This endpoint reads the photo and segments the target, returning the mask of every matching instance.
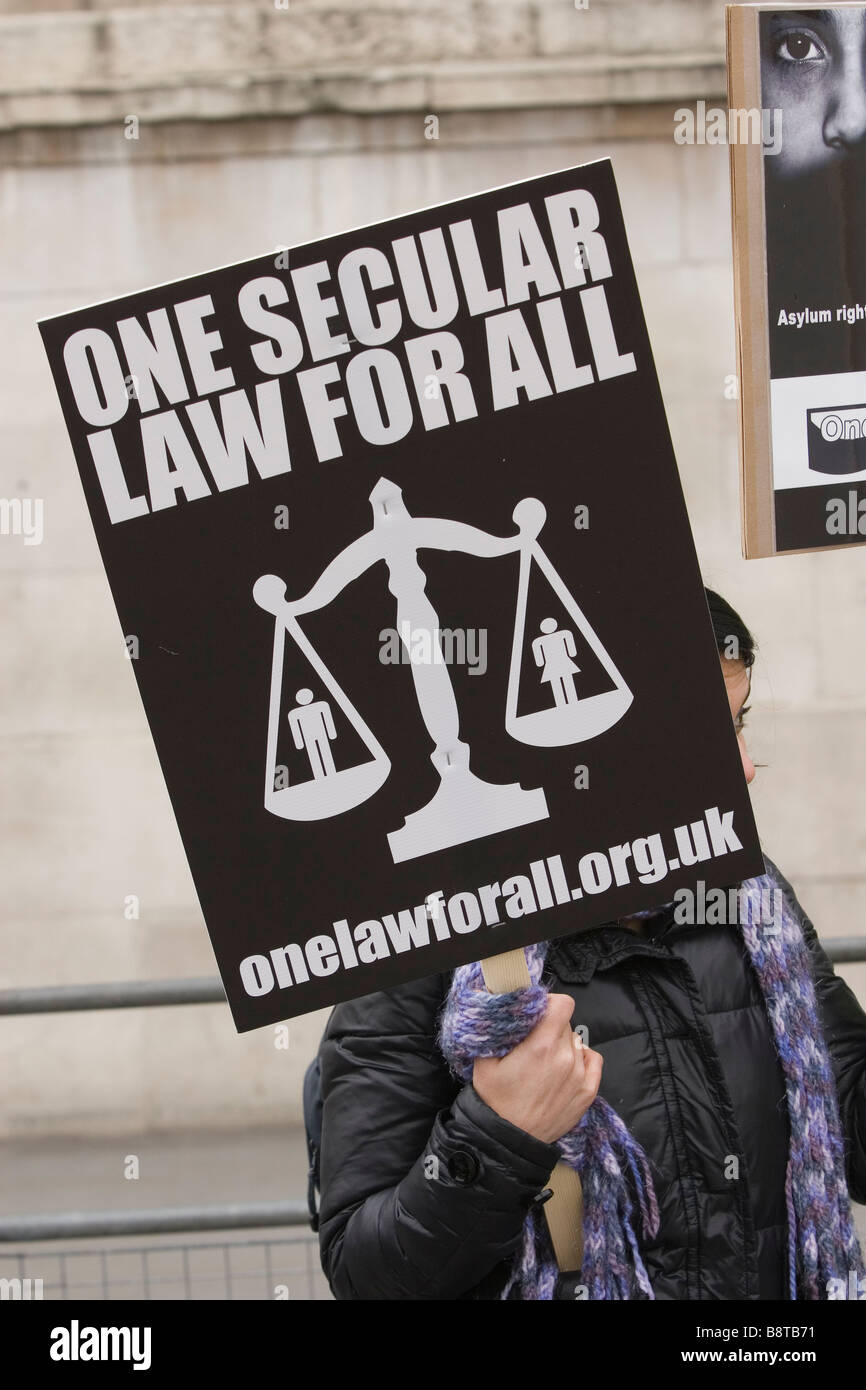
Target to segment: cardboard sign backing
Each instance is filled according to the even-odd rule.
[[[863,177],[866,130],[854,115],[866,102],[866,5],[850,4],[822,7],[763,4],[727,6],[728,113],[726,133],[730,149],[735,287],[740,393],[740,445],[743,548],[747,558],[863,544],[866,536],[866,266],[860,249],[866,229],[866,184]]]

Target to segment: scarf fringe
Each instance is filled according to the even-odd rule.
[[[789,1298],[814,1300],[828,1297],[829,1281],[864,1277],[864,1263],[852,1217],[844,1164],[844,1149],[834,1075],[820,1025],[820,1018],[805,938],[781,888],[771,874],[744,882],[739,894],[742,937],[761,987],[786,1083],[791,1139],[785,1182],[788,1228]],[[608,1102],[598,1095],[577,1126],[557,1143],[564,1160],[579,1172],[584,1194],[584,1259],[580,1277],[590,1299],[612,1300],[655,1299],[642,1256],[638,1228],[644,1244],[658,1235],[660,1217],[649,1162],[643,1149]],[[525,948],[532,985],[509,994],[488,993],[479,962],[458,968],[440,1021],[439,1046],[456,1076],[468,1083],[476,1057],[504,1056],[526,1037],[547,1009],[547,991],[541,983],[548,942]],[[506,1300],[517,1289],[520,1299],[550,1301],[554,1296],[558,1271],[543,1212],[533,1210],[524,1223],[522,1245],[501,1296]],[[763,922],[764,906],[775,889],[784,907],[770,925]]]

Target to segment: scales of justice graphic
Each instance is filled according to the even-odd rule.
[[[298,618],[326,606],[370,567],[384,560],[388,573],[388,588],[396,601],[396,628],[409,653],[413,633],[422,633],[432,645],[433,660],[410,662],[418,706],[434,749],[430,757],[441,781],[429,804],[407,814],[403,826],[386,835],[395,864],[549,817],[544,789],[486,782],[470,770],[470,746],[460,738],[459,714],[451,678],[439,645],[440,619],[425,593],[426,576],[417,559],[418,550],[436,549],[492,558],[520,552],[518,591],[505,709],[507,735],[524,744],[545,747],[572,745],[594,737],[616,724],[632,703],[632,693],[537,540],[547,514],[540,500],[524,497],[514,508],[515,535],[500,537],[454,519],[411,516],[398,486],[381,478],[371,493],[373,527],[336,555],[305,595],[287,600],[285,582],[276,575],[262,575],[253,587],[254,601],[276,619],[268,723],[265,808],[276,816],[293,821],[312,821],[340,815],[364,803],[382,786],[392,769],[388,754],[302,630]],[[579,700],[575,693],[575,632],[545,617],[531,643],[534,664],[551,697],[551,707],[521,714],[517,712],[531,567],[534,563],[611,679],[614,688]],[[303,686],[286,718],[295,748],[305,750],[311,769],[310,779],[275,788],[286,635],[294,642],[321,682],[325,697]],[[364,743],[370,757],[356,766],[337,770],[330,746],[337,736],[330,700],[334,700]]]

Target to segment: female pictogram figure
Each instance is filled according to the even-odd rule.
[[[290,711],[287,717],[295,748],[299,750],[303,748],[307,754],[314,779],[319,780],[334,774],[336,770],[330,743],[337,736],[331,709],[327,700],[320,700],[313,703],[313,692],[306,687],[296,691],[297,706]]]
[[[544,635],[533,640],[532,650],[536,665],[543,668],[541,681],[550,683],[556,707],[577,704],[577,698],[573,676],[581,670],[571,659],[577,654],[573,633],[568,629],[557,630],[556,619],[546,617],[540,624],[540,630]]]

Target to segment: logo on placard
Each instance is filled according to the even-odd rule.
[[[398,485],[381,478],[370,495],[374,525],[331,560],[308,594],[289,602],[284,581],[275,575],[260,576],[253,589],[255,602],[276,618],[269,717],[265,806],[273,815],[305,822],[344,814],[373,796],[392,771],[389,756],[302,630],[297,618],[324,606],[366,570],[385,560],[389,590],[396,600],[397,629],[409,650],[416,634],[439,634],[439,618],[425,592],[426,576],[418,561],[418,549],[457,551],[485,558],[519,555],[518,591],[504,719],[506,733],[520,743],[547,748],[580,743],[612,728],[632,705],[633,694],[539,543],[547,512],[538,498],[523,498],[514,508],[515,533],[502,537],[447,517],[416,517],[409,513]],[[543,788],[484,781],[470,769],[470,748],[460,737],[460,719],[454,689],[436,637],[428,661],[412,665],[415,695],[434,750],[430,756],[441,780],[431,802],[413,811],[386,837],[395,864],[547,818],[549,812]],[[581,674],[576,634],[606,674],[606,688],[580,698],[575,679]],[[533,628],[527,622],[528,592],[534,571],[546,583],[550,608],[560,617],[544,615]],[[287,708],[282,687],[287,636],[306,664]],[[299,778],[277,773],[279,728],[287,723],[290,737],[283,746],[304,755]],[[338,766],[334,752],[352,729],[365,750],[354,764]],[[535,707],[518,712],[520,677],[528,667],[536,694]]]
[[[844,475],[866,470],[866,404],[807,410],[808,463],[811,470],[832,475]]]

